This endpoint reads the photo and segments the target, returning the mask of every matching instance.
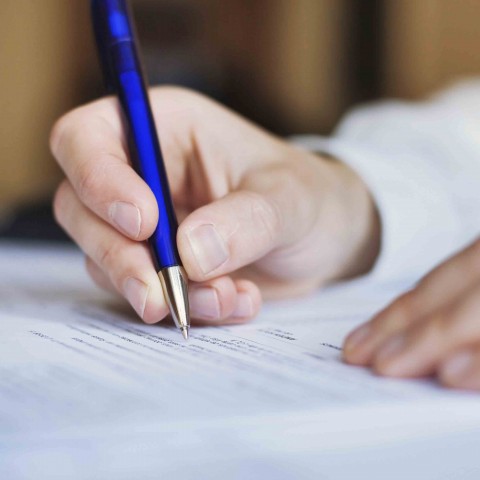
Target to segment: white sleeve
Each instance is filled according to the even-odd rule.
[[[296,137],[296,141],[307,148],[328,153],[347,164],[358,173],[370,190],[379,211],[382,227],[381,250],[370,276],[379,279],[416,279],[455,251],[469,244],[480,233],[480,80],[462,83],[439,94],[424,102],[414,103],[390,101],[356,109],[347,115],[330,138],[311,136]]]

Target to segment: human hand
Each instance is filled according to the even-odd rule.
[[[198,94],[183,89],[163,87],[151,90],[151,100],[179,222],[177,242],[182,261],[191,282],[190,297],[192,317],[205,323],[238,322],[253,318],[260,308],[261,297],[281,297],[304,294],[331,280],[362,273],[373,263],[378,247],[378,222],[373,203],[365,186],[348,167],[301,150],[267,133],[216,103]],[[145,240],[154,232],[158,216],[156,201],[149,188],[130,166],[117,103],[114,98],[106,98],[76,109],[60,119],[51,132],[51,150],[67,177],[58,188],[54,201],[55,218],[86,254],[88,272],[97,284],[125,296],[142,319],[150,324],[167,316],[168,310]]]
[[[351,333],[346,339],[344,347],[344,357],[347,362],[358,365],[369,366],[382,375],[398,377],[415,377],[429,375],[434,375],[446,386],[470,389],[480,389],[480,239],[433,270],[412,290],[399,297],[371,320]]]

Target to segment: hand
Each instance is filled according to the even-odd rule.
[[[364,185],[349,168],[296,148],[256,127],[209,99],[186,90],[164,87],[151,90],[151,99],[169,177],[173,199],[180,223],[177,238],[179,253],[191,281],[190,296],[192,318],[210,323],[243,321],[254,317],[260,308],[262,294],[266,297],[281,297],[304,294],[331,280],[360,273],[368,269],[376,257],[378,242],[378,224],[373,203]],[[87,270],[97,284],[125,296],[142,319],[149,324],[158,321],[169,313],[145,241],[152,234],[157,222],[158,211],[152,192],[129,165],[116,99],[106,98],[70,112],[56,123],[51,135],[51,150],[66,175],[53,200],[56,219],[87,255]]]
[[[470,389],[480,389],[480,239],[432,271],[412,290],[400,297],[370,321],[351,333],[346,340],[344,348],[344,356],[346,361],[353,364],[369,366],[382,375],[401,377],[415,377],[434,374],[446,386]]]

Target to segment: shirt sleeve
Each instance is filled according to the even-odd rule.
[[[306,136],[296,137],[295,141],[307,148],[332,155],[347,164],[358,173],[369,189],[378,209],[381,221],[381,251],[369,276],[379,280],[416,279],[450,255],[470,243],[480,232],[480,79],[459,84],[436,95],[427,101],[416,103],[411,102],[389,101],[358,108],[347,114],[331,137]]]

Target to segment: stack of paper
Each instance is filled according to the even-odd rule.
[[[147,326],[136,319],[124,304],[98,291],[84,273],[82,256],[76,250],[5,245],[0,246],[0,479],[60,478],[83,479],[236,478],[240,479],[365,478],[478,478],[476,451],[480,436],[480,401],[476,395],[446,391],[430,380],[406,381],[379,379],[368,371],[340,363],[341,341],[349,330],[375,312],[398,292],[402,285],[378,286],[361,280],[329,289],[315,297],[266,305],[260,317],[250,325],[193,329],[187,343],[171,325]]]

